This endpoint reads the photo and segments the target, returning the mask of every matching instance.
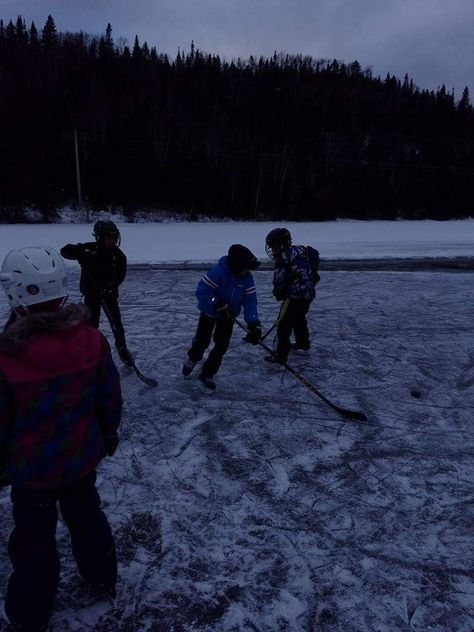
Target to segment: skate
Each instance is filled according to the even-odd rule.
[[[284,365],[286,361],[286,360],[282,358],[277,354],[276,353],[274,354],[270,354],[264,357],[264,360],[269,363],[275,365]]]
[[[194,368],[196,364],[196,362],[191,360],[188,356],[182,367],[182,375],[186,377],[190,375]]]
[[[201,391],[207,394],[212,394],[216,389],[216,385],[212,377],[207,376],[200,374],[198,378],[200,383],[198,385]]]
[[[299,355],[305,356],[309,356],[310,354],[310,348],[299,347],[296,343],[292,343],[291,346],[291,351]]]

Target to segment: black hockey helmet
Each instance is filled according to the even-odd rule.
[[[283,252],[287,248],[290,246],[292,241],[290,232],[285,228],[275,228],[267,234],[265,242],[265,249],[268,256],[273,259]]]
[[[227,265],[232,274],[238,275],[247,270],[255,270],[260,266],[260,262],[252,252],[246,247],[240,244],[232,244],[228,250]]]
[[[98,243],[102,242],[106,236],[111,236],[115,238],[117,242],[117,245],[120,245],[121,237],[120,232],[118,228],[114,222],[110,220],[99,220],[95,222],[93,230],[93,235]]]

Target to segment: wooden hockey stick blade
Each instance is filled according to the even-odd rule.
[[[335,404],[320,392],[316,387],[297,371],[286,362],[282,362],[281,364],[310,390],[333,410],[342,416],[348,419],[353,419],[362,422],[367,422],[368,420],[366,415],[361,412],[342,408]],[[263,342],[259,341],[258,344],[274,357],[277,357],[275,352]],[[248,333],[247,329],[239,320],[234,317],[233,320],[240,328]]]
[[[141,372],[136,366],[134,362],[133,364],[133,369],[138,378],[147,385],[151,387],[155,387],[158,386],[158,382],[152,378],[147,377],[141,373]]]

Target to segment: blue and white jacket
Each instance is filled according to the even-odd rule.
[[[273,281],[273,293],[277,300],[283,300],[287,298],[313,300],[315,296],[315,285],[319,282],[320,278],[318,273],[319,261],[319,252],[310,246],[290,245],[275,262],[275,269]]]
[[[238,317],[243,306],[245,320],[247,324],[258,322],[256,288],[253,276],[250,272],[242,276],[236,276],[231,273],[227,265],[227,256],[222,256],[216,265],[212,266],[200,281],[197,287],[196,294],[199,309],[207,315],[217,319],[219,315],[215,307],[226,302],[233,317]]]

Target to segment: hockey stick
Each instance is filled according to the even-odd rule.
[[[157,381],[144,375],[141,372],[136,365],[135,360],[127,349],[129,358],[133,369],[135,373],[140,380],[146,384],[151,387],[155,387],[158,385]],[[115,337],[118,332],[117,326],[103,297],[100,294],[100,299],[101,305],[109,321],[112,330]]]
[[[279,324],[285,314],[287,308],[289,303],[289,299],[285,299],[282,304],[277,318],[273,325],[270,328],[261,338],[260,342],[263,342],[267,337]]]
[[[352,419],[362,422],[367,422],[367,416],[361,412],[339,407],[327,398],[312,384],[302,375],[286,362],[281,362],[279,363],[298,379],[311,391],[332,409],[345,418]],[[274,357],[277,358],[277,354],[272,349],[259,340],[258,344]],[[234,317],[233,320],[240,328],[249,333],[246,327]]]
[[[99,297],[101,305],[108,319],[115,338],[117,338],[118,331],[117,326],[97,284],[95,282],[91,275],[88,271],[84,271],[81,265],[81,267],[87,279],[96,291]],[[157,381],[144,375],[141,372],[136,365],[135,360],[127,349],[129,359],[131,363],[131,367],[139,379],[150,387],[155,387],[158,385]]]
[[[278,321],[275,321],[275,322],[269,329],[262,337],[260,341],[261,342],[263,342],[272,331],[274,330],[277,325]]]

